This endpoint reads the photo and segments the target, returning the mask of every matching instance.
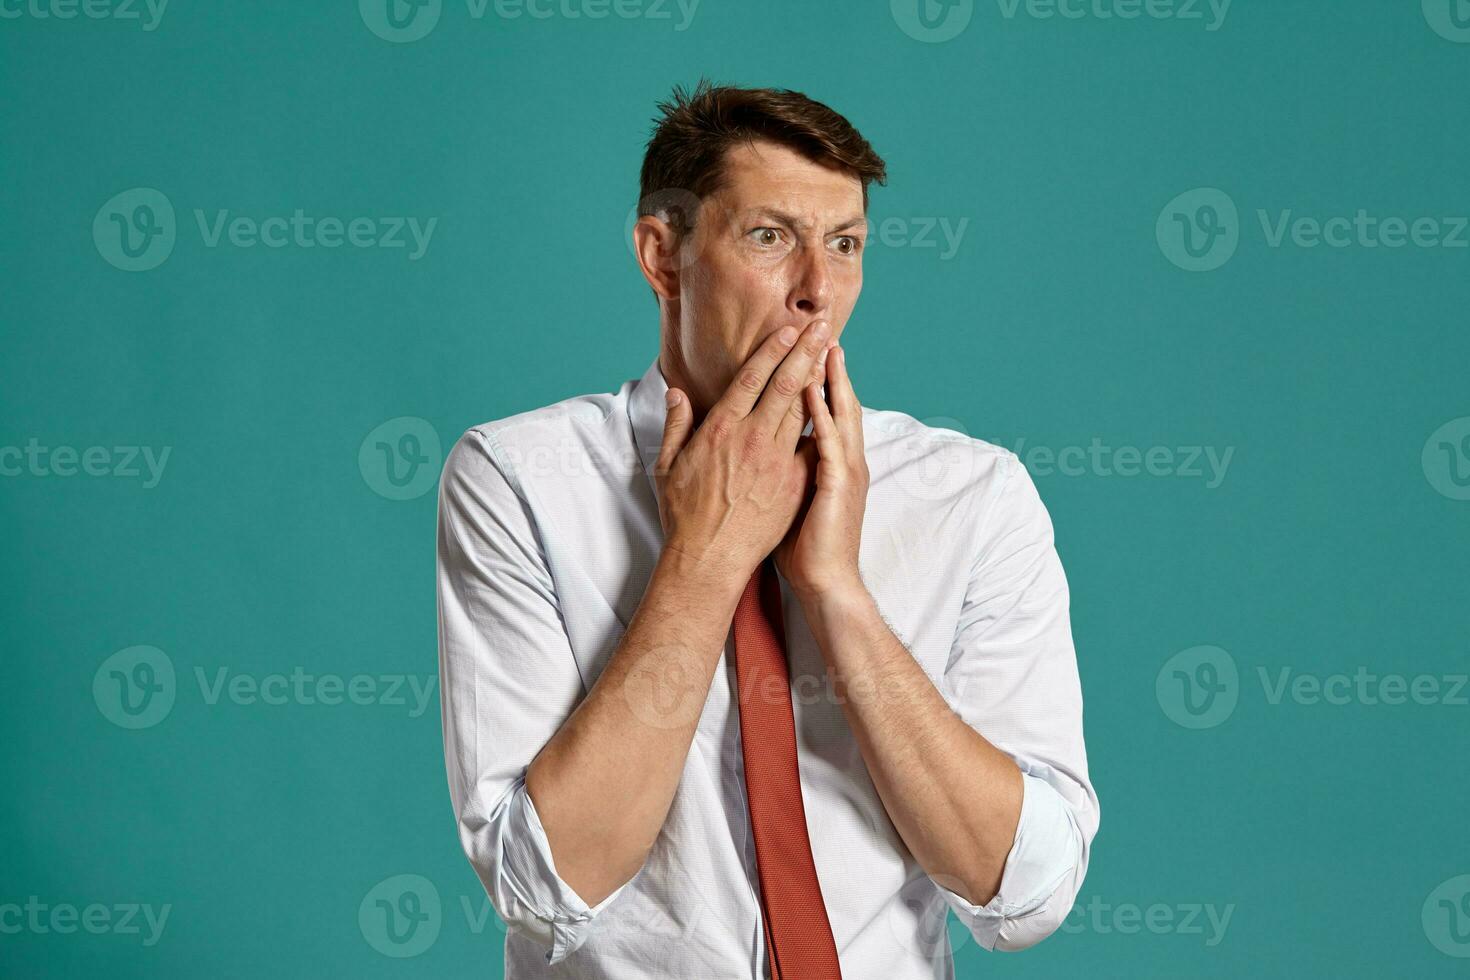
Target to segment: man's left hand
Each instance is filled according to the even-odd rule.
[[[777,568],[801,601],[814,600],[847,590],[864,588],[859,572],[859,547],[870,477],[865,457],[861,407],[854,392],[845,363],[845,352],[840,344],[830,348],[826,359],[827,399],[816,382],[809,383],[803,394],[813,425],[813,436],[803,437],[801,450],[813,464],[814,477],[809,495],[785,537],[772,553]]]

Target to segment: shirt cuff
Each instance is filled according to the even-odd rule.
[[[625,891],[632,881],[625,882],[595,906],[589,906],[557,873],[548,839],[522,777],[516,783],[508,805],[503,839],[504,867],[510,883],[528,909],[549,926],[551,940],[546,963],[554,965],[586,942],[596,917]]]
[[[1065,800],[1039,773],[1048,769],[1016,760],[1023,777],[1023,802],[1015,839],[1006,861],[999,890],[985,906],[976,905],[934,882],[945,901],[982,947],[993,952],[1005,928],[1014,921],[1043,915],[1051,910],[1050,900],[1062,882],[1075,872],[1079,858],[1080,832]]]

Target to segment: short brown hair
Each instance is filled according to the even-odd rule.
[[[686,203],[702,201],[723,186],[725,152],[734,145],[764,139],[793,149],[814,162],[835,165],[861,181],[864,211],[868,203],[868,183],[886,184],[886,164],[866,140],[841,114],[801,93],[785,89],[715,86],[701,77],[692,94],[675,85],[671,101],[657,103],[662,117],[654,117],[655,129],[647,145],[642,166],[638,216],[665,212],[678,240],[693,227],[694,214],[686,214]]]

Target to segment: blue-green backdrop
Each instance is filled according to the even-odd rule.
[[[459,848],[447,799],[435,681],[434,484],[443,452],[467,426],[637,378],[655,355],[656,313],[626,242],[654,102],[698,79],[799,89],[847,114],[888,160],[890,184],[873,190],[865,291],[843,340],[860,398],[1015,449],[1031,469],[1054,519],[1067,572],[1101,826],[1077,908],[1058,933],[1021,955],[986,954],[951,924],[960,977],[1462,977],[1470,967],[1470,779],[1466,779],[1470,523],[1470,168],[1470,4],[1463,0],[949,0],[811,4],[715,0],[371,0],[325,3],[86,0],[0,1],[0,513],[4,513],[0,976],[500,976],[503,932]],[[410,944],[375,923],[376,900],[409,888],[438,903]]]

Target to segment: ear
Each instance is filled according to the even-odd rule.
[[[633,250],[643,275],[658,297],[668,301],[676,301],[679,296],[679,274],[680,268],[676,238],[673,227],[659,216],[645,215],[639,217],[632,230]]]

